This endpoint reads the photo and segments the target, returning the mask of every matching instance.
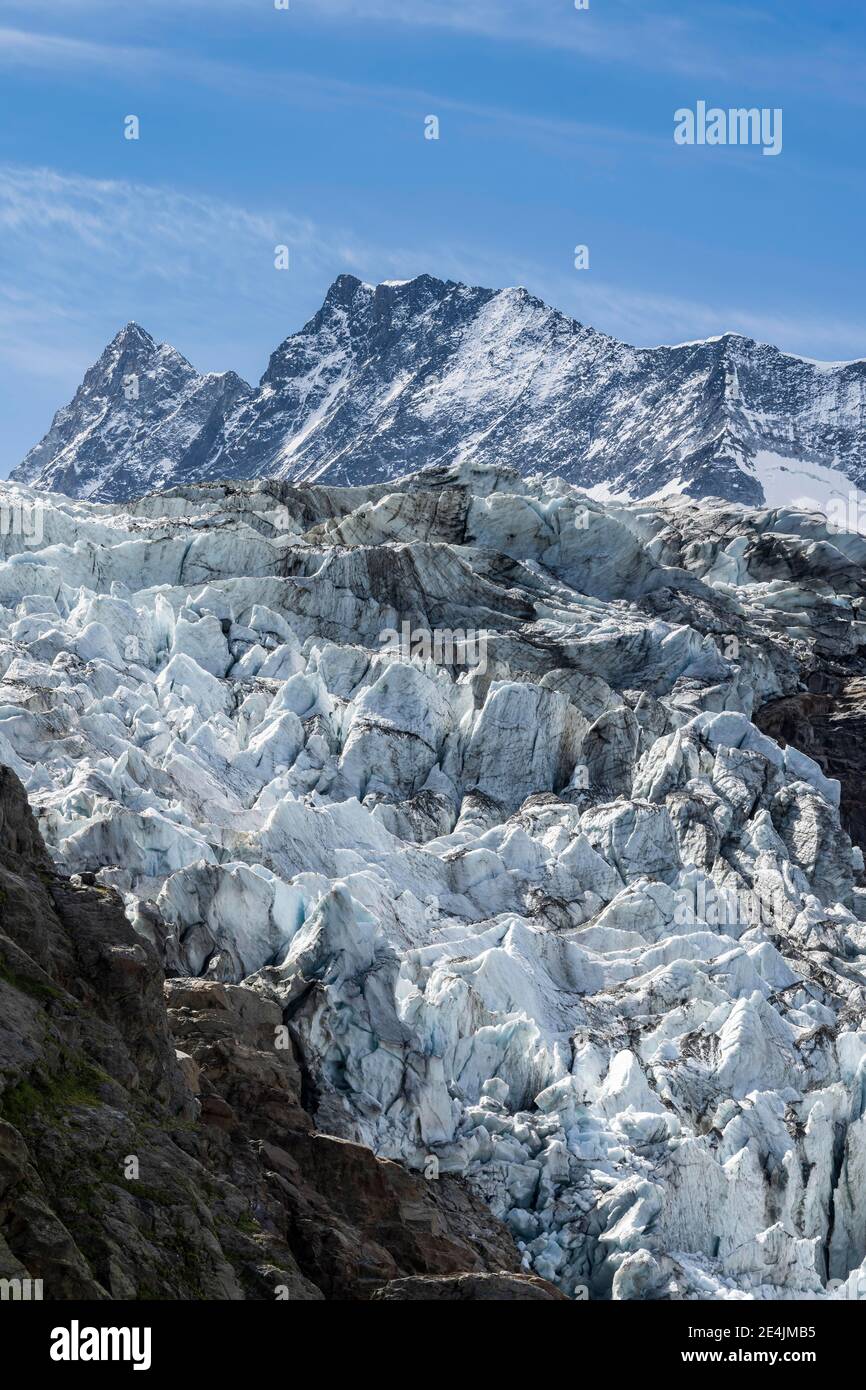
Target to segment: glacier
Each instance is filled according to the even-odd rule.
[[[96,504],[3,484],[3,505],[39,509],[39,528],[0,533],[0,760],[20,776],[57,865],[122,896],[132,926],[159,949],[169,974],[237,983],[278,1005],[300,1052],[320,1131],[358,1140],[424,1174],[459,1173],[513,1232],[526,1267],[576,1298],[832,1298],[866,1275],[866,900],[862,852],[847,835],[844,789],[822,762],[760,730],[760,710],[824,679],[857,678],[862,670],[864,539],[811,512],[674,496],[651,503],[595,500],[569,482],[466,461],[354,488],[268,481],[186,484],[128,503]],[[410,660],[382,638],[407,624],[422,631],[484,634],[484,661]]]

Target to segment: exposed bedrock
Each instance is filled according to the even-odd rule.
[[[814,672],[809,681],[810,689],[769,703],[756,714],[756,724],[783,746],[791,744],[815,760],[829,777],[837,779],[841,786],[841,816],[843,825],[854,843],[862,849],[866,844],[866,678],[862,676],[846,679]]]
[[[424,1276],[436,1298],[482,1298],[502,1280],[503,1298],[521,1287],[518,1253],[508,1232],[458,1178],[425,1181],[357,1144],[316,1133],[303,1103],[302,1074],[293,1050],[274,1046],[283,1019],[278,1007],[245,988],[199,979],[171,980],[163,999],[163,974],[155,951],[133,931],[113,890],[76,886],[54,872],[15,774],[0,767],[0,1278],[42,1279],[44,1299],[365,1299],[380,1288],[387,1299],[419,1296],[415,1279]],[[529,1297],[556,1298],[552,1286],[528,1280]]]

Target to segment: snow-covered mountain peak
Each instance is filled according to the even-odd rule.
[[[152,351],[157,347],[155,340],[143,327],[131,320],[119,330],[106,349],[106,353],[118,353],[129,350]]]
[[[138,324],[130,321],[120,330],[86,374],[72,401],[55,415],[49,434],[29,453],[13,477],[20,482],[79,497],[104,500],[146,492],[199,466],[220,434],[227,415],[251,390],[234,372],[200,375],[180,352],[169,344],[160,344]]]
[[[465,459],[571,480],[598,496],[653,497],[677,492],[760,505],[796,501],[820,507],[834,494],[859,496],[866,487],[866,362],[818,364],[733,332],[677,346],[634,348],[578,322],[518,286],[495,290],[423,275],[372,285],[345,273],[334,279],[317,314],[276,348],[256,391],[231,373],[202,378],[176,350],[158,344],[137,324],[127,324],[88,374],[78,394],[14,476],[23,482],[105,500],[120,499],[181,480],[262,477],[354,484],[375,483]],[[129,401],[129,375],[137,377],[138,400]],[[112,443],[104,451],[94,445],[94,432]]]

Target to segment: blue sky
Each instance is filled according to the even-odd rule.
[[[734,329],[812,357],[834,360],[866,355],[866,297],[863,272],[866,14],[849,0],[755,0],[755,4],[595,0],[582,12],[569,0],[291,0],[288,12],[265,0],[71,0],[37,7],[32,0],[0,0],[0,477],[16,465],[120,325],[133,318],[204,370],[232,368],[257,381],[273,347],[315,312],[332,278],[345,270],[372,281],[426,272],[493,286],[520,284],[595,327],[640,344],[688,340]],[[674,112],[702,100],[716,106],[782,107],[784,144],[776,159],[752,147],[681,147],[673,142]],[[290,245],[292,269],[274,270],[274,246]],[[141,119],[141,139],[124,140],[123,122],[132,113]],[[590,246],[590,270],[573,269],[575,245]],[[439,116],[440,140],[424,140],[424,118]]]

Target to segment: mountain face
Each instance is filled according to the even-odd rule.
[[[85,377],[73,400],[57,414],[47,435],[27,456],[14,476],[22,482],[73,496],[106,501],[140,494],[163,486],[169,480],[196,472],[209,457],[231,413],[252,391],[234,372],[201,376],[173,347],[158,344],[139,326],[131,322],[115,337]]]
[[[39,537],[0,533],[0,765],[0,956],[0,1274],[45,1276],[47,1297],[272,1298],[277,1283],[294,1298],[462,1296],[496,1287],[519,1299],[550,1294],[518,1272],[592,1299],[845,1298],[866,1286],[866,889],[863,885],[866,539],[796,509],[759,510],[680,497],[652,504],[589,500],[574,487],[465,462],[392,484],[347,488],[277,482],[187,485],[111,510],[49,494]],[[128,1154],[141,1160],[137,1181],[119,1176]]]
[[[200,378],[181,356],[130,325],[113,343],[13,478],[27,484],[99,500],[120,500],[189,479],[264,478],[366,485],[400,477],[426,466],[468,462],[515,467],[524,475],[560,476],[601,496],[647,498],[668,491],[769,506],[800,500],[810,506],[866,485],[866,362],[816,364],[734,334],[682,346],[636,349],[578,323],[520,289],[487,290],[427,277],[372,287],[346,274],[335,281],[316,317],[277,348],[256,392],[231,373]],[[139,401],[128,401],[120,383],[132,369],[142,377]]]

